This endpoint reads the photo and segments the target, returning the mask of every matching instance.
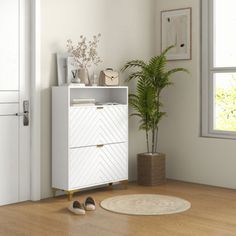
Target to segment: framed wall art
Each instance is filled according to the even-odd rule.
[[[161,51],[165,50],[168,46],[174,45],[175,47],[170,50],[167,54],[167,60],[191,60],[191,48],[192,40],[191,38],[192,10],[191,8],[182,8],[184,9],[179,9],[163,11],[161,13]]]
[[[66,81],[67,79],[67,84],[69,84],[73,81],[72,80],[78,77],[78,66],[75,62],[75,59],[71,56],[70,55],[67,59],[67,74]]]
[[[58,53],[56,54],[57,58],[57,72],[58,82],[58,86],[61,86],[66,84],[67,82],[67,59],[69,54],[67,53]]]

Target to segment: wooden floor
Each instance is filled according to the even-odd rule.
[[[192,236],[221,236],[236,235],[236,190],[232,190],[198,185],[172,181],[168,181],[167,184],[157,187],[144,187],[134,184],[130,184],[126,190],[121,185],[113,187],[113,189],[105,188],[77,194],[74,198],[83,201],[86,196],[91,195],[95,198],[98,203],[105,198],[121,194],[140,193],[153,193],[171,195],[184,198],[192,203],[192,208],[184,213],[162,216],[131,216],[116,214],[103,210],[98,205],[96,212],[89,212],[84,216],[77,216],[72,214],[66,209],[68,202],[65,196],[49,199],[34,203],[30,202],[0,207],[0,235],[6,236],[11,235],[20,235],[39,236],[54,235],[99,236],[116,236],[120,235],[139,236]]]

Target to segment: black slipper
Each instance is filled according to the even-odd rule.
[[[95,200],[91,197],[87,197],[84,204],[84,207],[86,211],[94,211],[96,208],[95,204],[96,206]]]
[[[68,209],[75,214],[80,215],[84,215],[85,213],[85,211],[82,204],[78,201],[74,201],[69,205]]]

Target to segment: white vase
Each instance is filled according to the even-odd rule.
[[[80,70],[79,68],[79,73],[78,77],[80,78],[82,84],[83,83],[87,85],[91,84],[90,83],[88,71],[86,68],[81,68]]]
[[[71,83],[80,83],[81,82],[80,78],[73,78],[71,81]]]

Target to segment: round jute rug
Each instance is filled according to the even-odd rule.
[[[109,211],[117,213],[133,215],[161,215],[179,213],[187,210],[191,207],[191,203],[183,199],[176,197],[163,195],[153,194],[133,194],[129,195],[123,195],[110,198],[103,200],[100,204],[102,208]]]

